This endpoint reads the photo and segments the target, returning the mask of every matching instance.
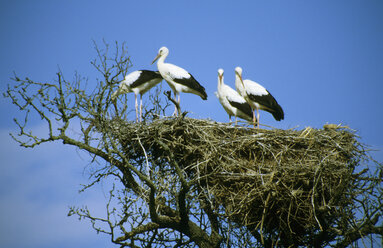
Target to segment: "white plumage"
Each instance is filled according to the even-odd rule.
[[[242,67],[236,67],[235,70],[236,78],[235,83],[236,89],[240,95],[244,97],[244,99],[248,102],[251,107],[253,111],[255,109],[257,113],[257,117],[255,117],[255,113],[253,112],[253,119],[254,127],[257,119],[257,125],[259,128],[259,110],[264,110],[271,113],[277,121],[284,119],[284,113],[282,108],[271,94],[261,85],[253,81],[249,80],[242,80]]]
[[[250,106],[242,96],[237,92],[233,89],[224,83],[224,70],[219,68],[218,73],[218,82],[216,95],[224,109],[228,113],[230,122],[231,122],[231,116],[235,116],[235,124],[237,124],[237,117],[250,121],[252,121],[252,110]]]
[[[159,72],[165,80],[169,85],[174,93],[174,100],[180,104],[180,99],[179,92],[192,93],[200,96],[203,100],[207,100],[207,95],[204,87],[199,84],[192,75],[182,68],[175,65],[163,62],[169,53],[169,50],[165,47],[161,47],[158,52],[157,57],[153,60],[152,65],[158,59],[157,66]],[[177,110],[175,110],[175,114],[177,114]],[[178,94],[178,100],[176,99]]]
[[[119,87],[111,96],[112,101],[116,100],[117,96],[127,93],[134,92],[135,96],[136,120],[138,122],[138,108],[137,95],[140,94],[140,107],[139,120],[142,121],[142,95],[148,91],[157,84],[163,80],[162,75],[158,72],[147,70],[139,70],[131,73],[125,76],[124,80],[120,82]]]

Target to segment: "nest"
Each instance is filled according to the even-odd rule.
[[[299,239],[301,244],[306,235],[313,234],[329,227],[338,219],[342,211],[351,201],[346,193],[352,181],[353,170],[358,161],[358,143],[353,132],[338,126],[327,125],[325,129],[284,130],[274,129],[270,130],[236,127],[211,121],[186,118],[159,119],[147,124],[130,123],[119,120],[113,120],[111,125],[124,151],[130,159],[137,159],[144,156],[142,146],[152,161],[165,160],[169,159],[168,150],[172,151],[173,157],[184,171],[188,178],[198,186],[201,198],[208,198],[212,205],[213,210],[237,225],[247,227],[250,232],[263,234],[279,232],[286,240]],[[165,150],[161,143],[169,147]]]

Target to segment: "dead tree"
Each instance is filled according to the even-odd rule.
[[[366,146],[361,144],[352,130],[334,125],[327,125],[324,129],[284,130],[256,130],[244,127],[234,127],[208,120],[198,120],[185,117],[186,113],[176,118],[164,116],[169,102],[161,93],[160,89],[150,96],[150,104],[146,106],[143,123],[136,123],[128,120],[129,109],[123,96],[114,104],[110,96],[131,66],[125,44],[120,47],[117,43],[111,56],[108,44],[101,50],[96,44],[97,58],[91,62],[102,78],[90,90],[84,78],[76,74],[73,81],[66,80],[61,71],[57,73],[55,82],[45,83],[15,76],[5,95],[26,115],[23,120],[14,119],[20,132],[11,136],[22,146],[29,148],[48,142],[59,141],[88,152],[94,166],[93,181],[85,189],[108,178],[115,178],[106,207],[106,218],[94,216],[88,208],[71,208],[69,214],[90,220],[95,231],[111,235],[112,242],[123,247],[261,247],[345,247],[358,242],[375,243],[383,234],[382,215],[383,204],[382,165],[369,157]],[[46,137],[37,136],[27,127],[30,114],[38,115],[47,125]]]

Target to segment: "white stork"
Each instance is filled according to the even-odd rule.
[[[253,118],[254,128],[257,119],[257,126],[259,129],[259,110],[264,110],[271,113],[277,121],[284,119],[284,113],[282,108],[271,94],[261,85],[253,81],[249,80],[242,80],[242,67],[236,67],[235,70],[236,78],[235,83],[236,89],[240,95],[244,97],[245,99],[250,105],[253,111]],[[255,117],[254,108],[257,113],[257,117]]]
[[[140,111],[139,116],[140,123],[142,120],[142,95],[145,93],[157,84],[163,80],[161,75],[158,71],[142,70],[137,70],[125,76],[124,80],[120,82],[119,87],[111,96],[112,101],[115,101],[117,97],[121,94],[129,93],[130,92],[134,92],[135,96],[136,120],[138,122],[138,108],[137,95],[140,94]]]
[[[235,116],[235,124],[237,124],[237,117],[250,121],[254,120],[253,119],[253,113],[251,107],[241,95],[233,89],[224,83],[224,70],[219,68],[218,73],[218,83],[216,95],[224,109],[228,113],[230,122],[231,122],[231,116]]]
[[[203,100],[207,100],[207,95],[204,87],[200,85],[192,75],[182,68],[172,64],[163,62],[168,55],[170,51],[165,47],[161,47],[158,52],[157,56],[155,58],[152,62],[153,63],[158,60],[157,65],[159,72],[172,89],[174,93],[174,100],[180,104],[180,97],[179,92],[192,93],[200,96]],[[177,115],[177,108],[175,111],[175,115]],[[178,94],[178,100],[176,99]]]

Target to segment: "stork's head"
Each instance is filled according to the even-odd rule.
[[[219,70],[218,68],[218,75],[219,83],[222,83],[223,78],[224,70],[220,68]]]
[[[242,72],[242,68],[240,67],[236,67],[235,69],[235,73],[236,75],[240,80],[243,85]]]
[[[168,48],[164,46],[165,47],[161,47],[158,52],[157,56],[155,58],[152,62],[151,64],[152,64],[161,57],[166,57],[169,53],[169,52]]]
[[[240,67],[236,67],[235,69],[235,73],[239,76],[241,77],[242,75],[242,68]]]
[[[164,46],[160,48],[158,52],[158,54],[162,55],[166,55],[165,54],[167,55],[169,52],[168,48]]]

